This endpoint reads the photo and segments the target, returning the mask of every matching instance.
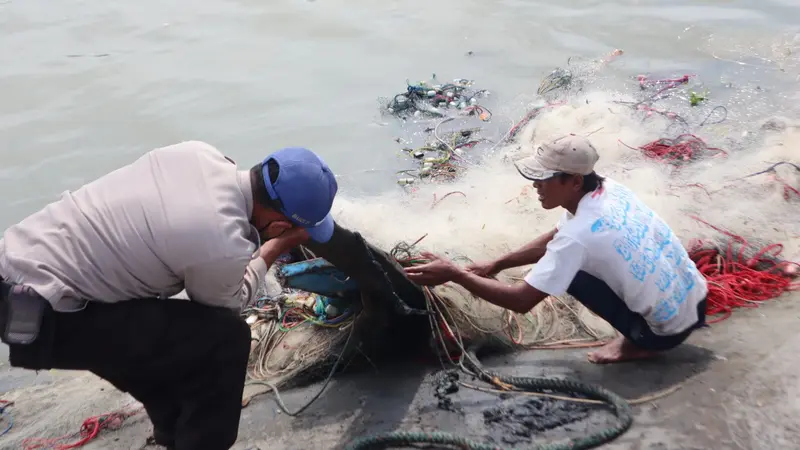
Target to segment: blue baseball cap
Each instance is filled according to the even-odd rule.
[[[305,148],[291,147],[276,151],[262,161],[262,173],[266,189],[271,199],[277,204],[279,211],[295,224],[306,229],[312,239],[323,244],[331,239],[335,223],[330,213],[334,199],[338,190],[338,184],[334,175],[328,166],[317,154]],[[279,169],[277,178],[273,184],[269,177],[268,163],[271,159],[277,162]]]

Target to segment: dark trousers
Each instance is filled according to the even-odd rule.
[[[635,345],[641,349],[653,351],[664,351],[675,347],[684,342],[695,329],[705,326],[706,300],[701,301],[697,306],[699,321],[684,331],[675,335],[665,336],[655,334],[647,323],[643,316],[630,310],[623,300],[603,281],[583,271],[579,271],[569,287],[567,292],[589,309],[607,322]]]
[[[246,323],[231,310],[209,307],[188,301],[174,300],[140,299],[111,304],[91,303],[83,311],[68,313],[54,312],[48,304],[39,337],[31,345],[10,345],[10,361],[12,366],[37,370],[44,369],[88,370],[108,381],[121,391],[127,392],[143,404],[154,426],[156,443],[180,450],[227,450],[236,442],[241,411],[241,402],[250,347],[250,331]]]

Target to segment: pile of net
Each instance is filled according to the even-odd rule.
[[[251,328],[251,350],[248,368],[248,379],[259,382],[261,392],[274,388],[295,385],[308,378],[314,378],[333,362],[342,351],[346,340],[353,329],[356,317],[361,314],[360,305],[351,298],[346,299],[332,298],[310,292],[287,288],[277,274],[281,265],[292,261],[286,257],[271,268],[259,293],[260,299],[242,311],[242,315]]]
[[[245,402],[256,395],[278,388],[295,386],[324,377],[337,360],[340,368],[348,367],[355,359],[371,361],[370,349],[381,353],[380,343],[399,339],[396,335],[386,336],[384,330],[394,321],[404,320],[404,316],[397,314],[384,298],[371,302],[379,314],[371,313],[363,303],[364,297],[338,298],[287,288],[275,273],[285,261],[277,264],[270,270],[260,299],[241,313],[251,327],[252,343]],[[616,334],[613,328],[569,296],[548,298],[527,314],[518,314],[493,305],[474,296],[459,285],[449,284],[423,290],[444,319],[425,329],[430,351],[436,353],[439,343],[435,340],[438,333],[448,336],[455,351],[456,336],[465,344],[499,351],[504,349],[578,347],[597,345]],[[414,262],[407,244],[401,243],[389,253],[400,268]],[[497,277],[508,283],[516,283],[523,272],[506,271]],[[439,326],[439,332],[434,332],[432,326]],[[427,325],[428,317],[420,317]]]
[[[454,283],[448,283],[432,288],[426,288],[429,297],[441,307],[446,324],[439,324],[447,334],[456,334],[465,341],[493,347],[495,343],[510,348],[540,348],[593,346],[615,335],[616,331],[606,322],[591,312],[569,295],[548,297],[528,313],[519,314],[492,304],[477,297],[461,286]],[[401,242],[390,251],[400,265],[405,267],[423,262],[417,256],[420,250]],[[525,273],[525,267],[503,272],[496,277],[501,281],[510,284],[521,281]],[[452,258],[458,263],[472,261],[464,255]]]
[[[342,350],[342,345],[354,323],[354,313],[342,313],[328,320],[324,312],[315,314],[314,310],[324,304],[326,298],[312,293],[292,292],[270,301],[260,301],[259,305],[249,308],[244,312],[247,316],[247,321],[251,328],[251,362],[248,376],[255,380],[268,381],[277,386],[284,385],[290,382],[292,378],[324,364],[328,358],[337,356]]]
[[[445,310],[444,314],[447,319],[446,329],[453,333],[458,333],[466,342],[497,342],[508,347],[541,348],[562,346],[571,347],[592,346],[613,336],[616,332],[606,322],[593,314],[569,295],[558,297],[548,297],[531,311],[525,314],[516,313],[491,304],[474,296],[459,285],[449,283],[431,289],[431,294]]]

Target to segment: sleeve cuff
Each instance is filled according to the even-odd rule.
[[[265,278],[268,271],[268,267],[265,260],[259,256],[258,256],[250,261],[249,265],[251,269],[255,272],[259,280],[263,280]]]

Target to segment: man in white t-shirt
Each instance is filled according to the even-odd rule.
[[[589,355],[589,360],[596,363],[607,363],[647,357],[680,345],[695,329],[705,326],[707,284],[679,240],[666,223],[623,185],[597,175],[593,169],[600,156],[587,138],[569,135],[539,146],[535,154],[517,162],[516,167],[522,176],[531,180],[545,209],[563,207],[565,212],[555,228],[520,249],[492,261],[461,268],[451,262],[431,254],[424,255],[432,262],[405,269],[409,279],[423,285],[436,285],[451,281],[460,284],[476,296],[499,306],[521,313],[528,312],[547,296],[571,295],[618,330],[621,336]],[[535,263],[523,281],[509,286],[490,277],[502,270]]]

